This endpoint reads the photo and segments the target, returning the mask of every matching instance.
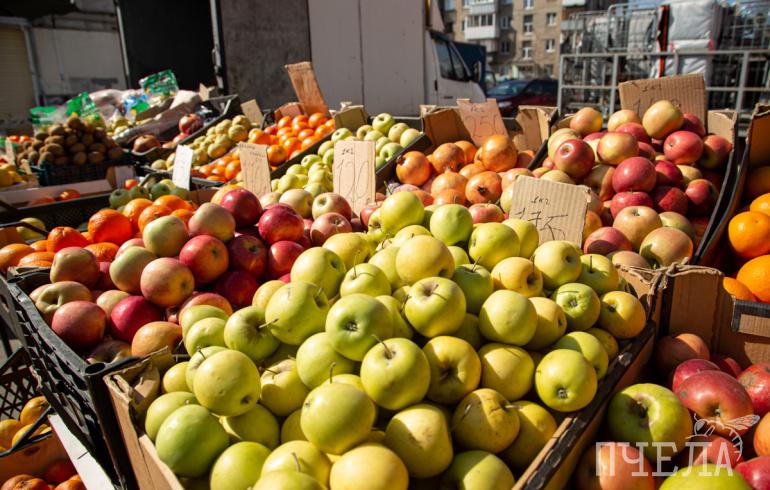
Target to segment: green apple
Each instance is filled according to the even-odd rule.
[[[452,255],[455,264],[455,268],[461,265],[470,263],[470,260],[465,250],[458,246],[449,246],[448,249]]]
[[[504,289],[516,292],[530,298],[542,295],[542,290],[543,280],[542,275],[530,260],[520,257],[509,257],[498,262],[492,270],[491,274],[493,281],[494,289]]]
[[[354,361],[361,361],[369,349],[373,347],[378,341],[393,337],[393,325],[389,310],[379,301],[373,297],[363,294],[352,294],[343,297],[336,301],[329,311],[325,323],[325,330],[334,349],[345,357]]]
[[[474,315],[466,313],[460,326],[452,335],[452,336],[466,341],[476,350],[480,349],[485,342],[483,337],[480,332],[478,325],[478,317]]]
[[[299,164],[293,164],[287,169],[285,173],[290,174],[303,175],[307,175],[307,168],[304,167]]]
[[[296,360],[292,359],[285,359],[266,368],[261,376],[261,388],[260,403],[277,416],[284,417],[301,407],[303,402],[309,391],[300,378],[298,372]]]
[[[433,235],[447,245],[454,245],[459,243],[463,243],[468,241],[473,230],[473,222],[471,214],[465,206],[458,204],[445,204],[437,208],[432,214],[430,220],[430,230]]]
[[[114,259],[109,268],[109,272],[110,278],[116,286],[116,288],[128,293],[137,294],[141,294],[140,279],[141,281],[141,273],[148,264],[158,258],[154,253],[142,247],[136,246],[131,246]]]
[[[403,147],[397,143],[390,142],[383,146],[377,156],[384,158],[387,162],[393,159],[397,156],[403,151]]]
[[[481,362],[473,347],[469,343],[462,339],[449,336],[440,336],[432,339],[424,345],[423,350],[430,368],[430,383],[427,393],[427,398],[438,403],[448,405],[454,405],[478,386],[481,378]]]
[[[368,396],[379,406],[389,410],[399,410],[419,402],[424,398],[428,390],[431,378],[430,368],[426,357],[422,350],[411,340],[402,338],[394,338],[380,342],[368,351],[362,361],[360,372],[361,381]]]
[[[278,181],[276,188],[277,192],[283,193],[291,189],[298,189],[309,182],[303,182],[300,176],[296,175],[288,174],[284,174]]]
[[[438,205],[432,204],[425,207],[424,210],[423,220],[421,224],[424,228],[429,229],[430,227],[430,221],[432,217],[433,212],[438,209]]]
[[[410,192],[396,192],[385,199],[379,209],[379,214],[383,231],[388,234],[393,235],[401,229],[409,225],[422,223],[424,215],[424,207],[421,200],[414,194]]]
[[[537,394],[546,406],[558,412],[570,412],[582,409],[592,401],[598,388],[596,372],[593,367],[582,354],[573,350],[563,349],[556,349],[545,355],[536,368],[534,381]]]
[[[296,365],[298,374],[304,385],[311,389],[323,384],[332,374],[355,373],[357,368],[355,362],[338,353],[333,347],[329,335],[325,331],[312,336],[302,343],[296,353]]]
[[[260,376],[257,367],[249,357],[239,351],[229,350],[224,350],[208,357],[200,365],[194,375],[193,392],[200,404],[217,415],[230,416],[240,415],[252,409],[258,402],[261,391]]]
[[[314,182],[308,184],[303,187],[304,190],[311,194],[314,198],[326,192],[327,192],[327,188],[320,183]]]
[[[328,150],[323,154],[322,159],[323,163],[328,166],[330,167],[333,165],[334,159],[334,150],[333,148]]]
[[[364,139],[366,135],[374,130],[374,129],[371,125],[367,124],[361,126],[357,129],[355,134],[357,138]]]
[[[190,195],[190,191],[189,190],[182,187],[174,186],[171,190],[170,194],[173,195],[177,196],[185,200],[189,200]]]
[[[298,346],[281,343],[276,351],[263,361],[260,364],[262,365],[260,367],[263,369],[279,362],[286,359],[291,359],[295,358],[298,348]]]
[[[338,455],[342,454],[361,443],[365,440],[372,428],[375,417],[375,405],[366,393],[355,387],[344,383],[329,383],[316,387],[309,394],[304,403],[301,414],[301,427],[308,440],[324,452]]]
[[[329,310],[329,303],[321,286],[300,280],[294,280],[274,293],[267,305],[265,312],[265,318],[271,334],[280,341],[288,344],[299,345],[310,336],[323,330],[326,317]]]
[[[293,265],[290,272],[292,281],[303,281],[320,286],[327,298],[333,298],[338,294],[340,285],[346,271],[346,268],[341,258],[334,252],[329,249],[322,247],[313,247],[306,250],[299,255]]]
[[[418,235],[410,239],[400,246],[396,255],[395,268],[402,281],[407,284],[413,284],[422,279],[432,277],[450,278],[454,273],[454,260],[446,245],[434,237]]]
[[[214,317],[200,319],[188,329],[187,333],[184,337],[184,343],[186,351],[190,355],[205,347],[212,346],[225,346],[224,339],[224,330],[226,322],[220,318]]]
[[[394,452],[380,444],[365,443],[345,453],[333,465],[330,476],[330,488],[341,489],[355,489],[366,488],[372,490],[407,490],[409,483],[408,471],[405,465]]]
[[[593,327],[585,331],[598,339],[607,353],[610,364],[614,358],[619,354],[619,346],[617,340],[607,331],[597,327]]]
[[[403,410],[393,416],[386,428],[384,444],[396,453],[406,466],[411,476],[417,478],[429,478],[440,474],[448,468],[453,458],[453,451],[447,417],[441,409],[433,405],[425,404],[417,404]]]
[[[187,335],[189,328],[200,320],[211,317],[215,318],[219,318],[226,321],[229,317],[225,311],[217,307],[209,305],[195,305],[183,309],[178,317],[179,325],[182,327],[183,337]]]
[[[470,393],[463,398],[455,409],[451,421],[453,441],[466,449],[478,449],[495,453],[500,452],[511,444],[519,433],[519,422],[516,410],[499,392],[488,388],[481,388]]]
[[[124,189],[116,189],[110,193],[109,198],[109,204],[111,208],[116,209],[121,207],[125,205],[132,200],[132,199],[128,191]]]
[[[365,133],[362,139],[364,141],[371,141],[376,142],[380,139],[382,138],[386,138],[385,135],[380,132],[376,130],[372,130]]]
[[[475,264],[466,264],[456,268],[452,279],[463,291],[466,301],[467,312],[478,315],[484,302],[494,291],[493,281],[490,272],[482,266]]]
[[[404,148],[408,147],[411,143],[423,134],[418,130],[413,128],[409,128],[404,131],[401,136],[399,140],[399,144]]]
[[[537,248],[539,244],[539,234],[537,228],[534,223],[525,220],[513,218],[510,218],[503,221],[503,224],[513,229],[519,240],[520,247],[519,256],[526,258],[530,258]]]
[[[407,320],[417,332],[426,337],[432,338],[441,335],[448,335],[455,332],[463,321],[466,310],[466,301],[461,288],[451,280],[440,277],[428,277],[413,284],[409,291],[408,297],[404,304],[404,314]]]
[[[183,361],[172,366],[163,374],[162,381],[162,388],[164,393],[179,392],[185,392],[192,393],[186,382],[186,372],[189,361]]]
[[[753,487],[743,478],[739,472],[733,471],[730,467],[726,467],[725,463],[715,464],[698,464],[680,469],[674,474],[665,479],[660,487],[660,490],[751,490]]]
[[[476,226],[471,235],[468,250],[470,258],[491,271],[497,263],[508,257],[519,256],[520,247],[517,235],[511,228],[501,223],[483,223]]]
[[[161,182],[160,182],[153,185],[150,189],[150,194],[153,200],[155,200],[162,196],[169,195],[171,192],[171,187]]]
[[[374,130],[378,131],[383,134],[387,134],[391,128],[396,122],[392,115],[385,113],[381,113],[373,118],[371,124]]]
[[[328,150],[333,148],[336,142],[336,140],[330,140],[332,139],[325,141],[319,146],[318,151],[318,156],[322,156]]]
[[[373,252],[370,246],[371,242],[366,238],[364,234],[354,233],[338,233],[328,238],[324,243],[322,248],[332,251],[341,259],[344,266],[344,270],[349,270],[354,265],[366,262]],[[291,279],[294,280],[294,275]]]
[[[402,122],[398,122],[391,127],[387,133],[387,136],[390,141],[396,142],[400,142],[400,139],[403,134],[409,127],[406,123]]]
[[[401,312],[403,304],[393,297],[388,295],[382,295],[375,298],[383,304],[390,311],[393,324],[393,333],[392,337],[397,338],[404,338],[411,339],[414,334],[413,330],[409,324],[406,321]]]
[[[387,160],[384,158],[376,155],[375,160],[375,169],[378,170],[387,163]]]
[[[492,293],[482,305],[479,315],[479,327],[483,336],[490,341],[522,346],[527,344],[533,337],[536,331],[538,320],[536,311],[533,304],[524,296],[513,291],[499,290]]]
[[[175,409],[164,421],[159,428],[155,442],[155,448],[159,459],[169,467],[176,475],[184,477],[197,477],[207,474],[216,459],[229,446],[229,438],[225,430],[220,424],[216,417],[205,408],[199,405],[191,404]]]
[[[331,137],[331,141],[334,142],[345,139],[352,135],[352,133],[349,129],[342,127],[343,128],[338,128],[332,133]]]
[[[396,271],[396,256],[400,247],[391,245],[375,253],[368,261],[368,263],[377,267],[384,273],[387,278],[391,288],[394,291],[405,284]]]
[[[404,243],[411,238],[415,236],[431,236],[431,232],[423,226],[419,225],[410,225],[404,228],[403,228],[397,232],[391,241],[390,246],[396,246],[400,247]]]
[[[525,347],[529,350],[541,350],[551,345],[564,335],[567,328],[567,320],[561,306],[551,299],[540,297],[529,298],[534,306],[538,317],[535,335]]]
[[[256,363],[260,362],[272,354],[278,347],[280,342],[271,334],[265,323],[264,309],[256,306],[248,306],[235,312],[226,322],[223,334],[225,345],[229,348],[243,352]]]
[[[538,270],[540,270],[543,276],[543,284],[545,289],[553,290],[563,284],[576,281],[580,274],[582,267],[580,260],[580,251],[572,242],[558,240],[546,242],[538,247],[533,254],[532,260]]]
[[[601,311],[599,317],[597,326],[610,333],[617,339],[629,339],[638,335],[644,328],[646,321],[646,312],[643,305],[636,297],[629,293],[622,291],[612,291],[605,294],[601,297]]]
[[[301,166],[307,170],[314,164],[322,161],[322,158],[318,155],[309,154],[303,157],[300,163]]]
[[[610,401],[607,411],[606,425],[613,440],[633,443],[644,443],[643,452],[650,461],[657,461],[658,457],[672,457],[686,447],[686,442],[692,434],[693,424],[689,412],[674,393],[665,387],[649,383],[631,385],[615,394]]]
[[[481,386],[495,390],[502,394],[506,399],[511,400],[521,398],[531,390],[535,371],[535,364],[528,352],[519,347],[497,343],[491,343],[483,346],[478,352],[482,367]]]
[[[281,427],[281,443],[284,444],[290,441],[305,441],[307,440],[303,433],[302,434],[300,423],[301,409],[298,409],[290,414],[284,421]]]
[[[231,440],[236,441],[246,441],[259,443],[272,450],[279,445],[280,431],[279,425],[274,414],[262,405],[257,404],[248,411],[240,415],[223,417],[221,420],[223,426],[230,436]]]
[[[270,452],[268,448],[256,442],[239,442],[229,447],[218,457],[213,466],[209,478],[209,489],[214,490],[246,489],[252,487],[260,477],[263,465]]]
[[[145,198],[149,199],[151,197],[148,189],[140,185],[132,187],[129,191],[129,195],[132,200],[139,198]]]
[[[452,463],[442,477],[442,482],[448,488],[461,488],[469,490],[509,490],[514,487],[515,479],[510,470],[500,458],[486,451],[478,450],[471,450],[457,454]]]
[[[263,474],[250,490],[274,490],[278,489],[305,490],[326,490],[326,486],[310,476],[306,474],[298,472],[295,470],[279,470],[271,472],[265,474],[263,469]]]
[[[523,470],[527,468],[551,438],[557,429],[557,424],[553,416],[544,408],[536,403],[523,400],[518,400],[512,403],[517,406],[520,425],[519,434],[512,444],[500,454],[503,460],[516,470]]]
[[[601,306],[599,298],[595,291],[590,287],[584,284],[578,283],[567,283],[560,286],[551,294],[551,298],[563,309],[567,320],[568,328],[572,331],[583,331],[594,326],[599,317]]]
[[[282,444],[271,453],[265,462],[262,470],[263,474],[283,470],[288,470],[300,472],[310,476],[324,484],[328,482],[332,464],[328,457],[314,445],[306,441],[291,441]]]
[[[576,282],[584,284],[590,287],[600,296],[608,292],[619,289],[619,276],[617,270],[610,259],[604,256],[596,254],[584,254],[580,258],[582,265],[581,272]]]
[[[608,366],[608,357],[607,352],[598,339],[592,335],[586,332],[579,331],[568,333],[558,340],[554,346],[555,349],[570,349],[581,353],[595,369],[598,381],[605,376]]]
[[[151,441],[155,441],[159,429],[168,416],[180,407],[192,404],[198,404],[193,394],[188,392],[172,392],[160,396],[152,402],[146,412],[144,424],[145,432]]]
[[[185,376],[186,383],[192,393],[194,386],[194,377],[197,370],[204,361],[216,353],[227,350],[226,348],[218,346],[212,346],[208,347],[205,347],[199,351],[195,352],[191,357],[186,369]]]
[[[283,281],[275,280],[271,280],[262,284],[256,291],[252,300],[252,306],[258,307],[264,311],[270,298],[273,294],[285,284]]]
[[[382,295],[391,295],[391,288],[389,280],[382,270],[370,263],[361,263],[353,266],[346,274],[340,286],[340,296],[344,297],[350,295],[359,293],[374,297]]]
[[[393,291],[392,297],[398,301],[403,305],[409,297],[409,292],[412,286],[405,285]]]

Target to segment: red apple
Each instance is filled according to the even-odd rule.
[[[709,181],[705,179],[697,179],[690,182],[685,189],[685,193],[689,201],[688,209],[692,215],[706,215],[710,214],[714,207],[718,198],[719,193],[715,186]]]
[[[638,144],[636,138],[628,133],[614,132],[607,132],[599,141],[597,149],[597,153],[602,163],[613,165],[617,165],[627,159],[638,155]]]
[[[663,147],[666,159],[677,165],[690,165],[695,163],[700,158],[703,151],[703,141],[696,133],[689,131],[683,131],[679,130],[672,133],[666,137]]]
[[[702,173],[697,167],[688,165],[679,165],[678,168],[682,174],[683,178],[681,187],[685,187],[691,182],[698,179],[702,179],[703,177]]]
[[[569,127],[584,136],[593,132],[600,131],[602,126],[602,113],[591,107],[585,107],[576,112],[570,120]]]
[[[671,386],[672,391],[676,392],[682,382],[691,376],[703,371],[710,370],[719,370],[719,368],[716,364],[704,359],[688,359],[677,366],[672,373],[670,386]]]
[[[289,284],[291,280],[290,275],[290,273],[288,273],[278,278],[279,281]]]
[[[688,439],[688,445],[678,458],[678,463],[680,467],[694,466],[705,464],[712,464],[721,466],[723,468],[726,466],[733,468],[742,461],[742,457],[741,453],[730,440],[715,434],[710,435],[695,435]]]
[[[552,163],[550,168],[544,166],[537,168],[532,171],[532,176],[535,178],[540,178],[546,173],[553,169]]]
[[[675,187],[682,187],[684,177],[679,167],[666,160],[659,160],[655,162],[656,181],[656,185],[659,186],[665,185]]]
[[[650,196],[653,201],[655,209],[660,212],[672,211],[683,215],[687,215],[688,205],[688,199],[684,192],[678,188],[664,185],[656,187],[651,193]]]
[[[587,186],[595,193],[596,193],[601,201],[607,201],[611,199],[615,193],[612,184],[613,175],[616,169],[613,166],[601,164],[592,168],[590,172],[584,177],[582,184]]]
[[[718,369],[710,371],[703,371],[688,378],[681,383],[675,392],[685,406],[713,426],[714,431],[722,435],[730,436],[733,430],[741,435],[750,429],[750,425],[739,425],[735,423],[736,419],[753,414],[752,400],[741,384],[734,378]]]
[[[642,124],[648,134],[655,139],[663,139],[671,133],[681,128],[684,120],[681,110],[671,102],[667,100],[659,100],[650,106],[645,112],[642,118]]]
[[[312,247],[312,244],[309,237],[304,235],[301,238],[295,242],[301,246],[302,246],[303,250],[306,250]]]
[[[379,208],[379,204],[371,204],[364,206],[359,214],[359,216],[364,227],[368,227],[369,219],[374,212]]]
[[[180,262],[187,266],[193,274],[196,284],[205,284],[213,281],[227,270],[229,261],[227,248],[223,242],[213,236],[205,235],[200,235],[191,239],[185,244],[180,252],[179,257]],[[229,241],[232,243],[238,238]]]
[[[618,127],[627,122],[641,123],[641,120],[637,114],[633,110],[627,109],[622,109],[612,114],[608,120],[607,127],[609,131],[615,131]]]
[[[652,467],[641,452],[635,447],[627,443],[617,442],[600,442],[588,447],[581,458],[574,473],[575,488],[579,490],[652,490],[656,489]]]
[[[237,227],[242,227],[254,225],[258,220],[262,212],[262,206],[257,196],[250,191],[244,188],[237,188],[229,191],[222,196],[219,204],[233,215]]]
[[[586,239],[583,245],[583,251],[587,254],[593,254],[606,255],[613,252],[621,250],[632,251],[632,244],[622,232],[612,227],[602,227],[590,234]]]
[[[555,168],[564,172],[571,177],[577,179],[581,178],[588,174],[593,167],[595,160],[595,155],[593,149],[585,141],[576,139],[570,139],[562,143],[557,149],[553,159]]]
[[[70,347],[74,350],[80,352],[88,351],[97,345],[103,339],[106,321],[106,316],[103,310],[93,302],[80,300],[67,303],[59,307],[54,314],[51,324],[51,329]]]
[[[268,253],[267,248],[262,241],[255,237],[247,235],[236,237],[228,243],[227,248],[230,260],[229,270],[238,270],[246,272],[256,278],[261,277],[267,268],[268,258]]]
[[[645,131],[643,127],[640,123],[634,122],[626,122],[615,129],[616,132],[620,132],[629,134],[633,136],[638,142],[647,144],[651,143],[651,139]]]
[[[641,142],[638,144],[639,148],[638,156],[646,158],[652,161],[656,159],[657,154],[654,148],[649,143]]]
[[[208,202],[201,205],[195,212],[188,222],[188,228],[190,236],[207,235],[213,236],[224,242],[228,241],[234,236],[236,224],[232,214],[223,207],[213,203]]]
[[[86,355],[86,363],[93,364],[99,362],[108,364],[121,359],[124,359],[131,356],[131,345],[125,342],[118,340],[104,340]]]
[[[599,131],[601,132],[594,132],[587,135],[583,138],[583,141],[587,143],[588,142],[595,140],[599,140],[607,132],[603,131]]]
[[[124,251],[132,246],[138,246],[144,248],[143,238],[133,238],[128,240],[121,245],[116,253],[115,258],[119,257]]]
[[[600,218],[602,222],[603,226],[611,227],[614,221],[611,211],[611,200],[602,202],[602,207],[599,213]]]
[[[501,222],[505,219],[505,215],[500,207],[491,203],[478,203],[470,206],[469,211],[471,214],[473,223]]]
[[[737,379],[740,375],[742,370],[739,364],[733,358],[720,354],[712,353],[709,360],[719,367],[719,369],[726,373],[731,375]]]
[[[685,361],[691,359],[709,359],[709,349],[703,340],[696,335],[688,333],[683,333],[673,336],[664,336],[657,341],[654,351],[654,362],[661,375],[667,375],[680,364]]]
[[[617,166],[613,175],[612,182],[613,188],[616,193],[633,191],[650,192],[656,184],[656,174],[655,167],[651,161],[642,157],[634,156],[623,161]]]
[[[722,189],[723,182],[724,176],[720,173],[715,171],[709,170],[701,170],[701,175],[702,173],[703,178],[711,182],[718,191]]]
[[[765,414],[756,425],[754,429],[753,446],[755,451],[758,456],[770,456],[770,414]]]
[[[109,272],[111,262],[99,262],[99,275],[96,284],[94,285],[94,289],[104,291],[115,289],[118,289],[113,282]]]
[[[339,233],[347,233],[352,231],[352,224],[341,214],[334,212],[328,212],[318,217],[313,223],[310,232],[310,238],[313,245],[320,246],[330,237]]]
[[[684,120],[680,129],[683,131],[690,131],[698,135],[701,139],[705,137],[706,133],[704,125],[702,121],[696,115],[689,113],[683,113]]]
[[[705,137],[703,141],[703,152],[698,163],[702,168],[711,169],[717,169],[722,167],[727,161],[729,155],[734,146],[726,139],[720,136],[711,134]]]
[[[752,490],[770,490],[770,456],[762,456],[750,460],[737,465],[735,470],[742,475]]]
[[[276,279],[285,274],[290,272],[292,266],[297,258],[304,250],[300,244],[289,241],[279,241],[272,245],[267,253],[268,259],[267,265],[269,278]]]
[[[554,162],[550,157],[546,157],[542,164],[541,163],[541,168],[543,168],[547,170],[552,170],[556,168]]]
[[[209,305],[217,307],[223,310],[230,316],[233,312],[232,307],[227,299],[217,293],[207,292],[195,292],[184,302],[180,306],[178,310],[180,314],[185,308],[198,305]]]
[[[151,322],[164,320],[164,314],[163,310],[141,296],[130,296],[121,300],[112,310],[110,317],[111,320],[109,333],[114,338],[130,343],[135,335],[136,331],[144,325]]]
[[[250,305],[253,297],[258,287],[257,280],[249,274],[243,271],[228,271],[219,278],[215,286],[215,291],[226,299],[231,305],[235,306],[236,309]]]
[[[621,210],[616,216],[612,227],[622,232],[625,237],[631,242],[632,250],[638,250],[642,242],[649,233],[656,229],[661,227],[662,223],[656,211],[649,207],[643,206],[629,206]]]
[[[357,217],[353,217],[350,221],[351,228],[353,232],[366,232],[366,229],[361,221],[361,219]]]
[[[304,225],[302,217],[288,206],[282,205],[270,205],[263,213],[259,220],[258,226],[261,237],[269,244],[272,244],[282,240],[296,241],[303,235]]]
[[[318,195],[313,201],[312,212],[314,220],[326,213],[334,212],[342,215],[349,221],[352,217],[352,210],[347,200],[337,193],[331,192],[327,192]],[[373,210],[378,207],[373,205],[369,205],[366,207],[373,206]]]
[[[754,412],[758,415],[762,416],[770,411],[770,362],[763,362],[751,365],[739,375],[738,380],[748,393],[752,401],[754,408]]]
[[[696,231],[691,221],[683,215],[672,211],[667,211],[659,214],[663,225],[665,227],[675,228],[683,232],[692,240],[696,239]]]
[[[610,210],[614,219],[622,209],[629,206],[644,206],[652,208],[654,207],[654,203],[648,194],[644,192],[621,192],[614,195],[611,201]]]

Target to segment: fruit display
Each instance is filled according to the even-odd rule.
[[[42,396],[38,396],[27,401],[22,408],[18,419],[8,418],[0,420],[0,452],[6,451],[14,446],[23,436],[31,437],[50,432],[51,428],[46,424],[41,424],[33,433],[29,433],[39,418],[44,415],[49,406],[47,400]]]
[[[111,208],[122,212],[127,204],[133,200],[140,199],[151,201],[157,200],[163,196],[170,195],[176,196],[184,200],[188,200],[190,195],[190,190],[177,186],[170,178],[161,178],[154,176],[149,176],[140,183],[135,179],[130,179],[125,182],[123,188],[116,189],[111,192],[109,198],[109,204]]]
[[[77,471],[72,463],[69,459],[61,459],[51,462],[42,474],[37,476],[23,473],[13,476],[5,481],[0,485],[0,489],[7,490],[86,490],[86,487]]]
[[[8,189],[14,186],[20,187],[18,185],[27,183],[27,176],[20,173],[20,169],[14,164],[5,162],[6,163],[0,163],[0,189]]]

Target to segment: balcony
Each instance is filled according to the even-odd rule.
[[[488,14],[493,14],[497,12],[497,0],[480,0],[478,1],[471,1],[467,7],[469,15]]]
[[[497,39],[499,36],[499,27],[496,25],[489,25],[491,26],[470,27],[466,27],[465,32],[464,30],[465,39],[469,41],[476,40],[493,39]]]

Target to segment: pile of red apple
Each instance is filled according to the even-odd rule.
[[[657,467],[674,474],[664,481],[660,489],[693,488],[712,488],[762,490],[770,489],[770,362],[757,363],[743,370],[734,359],[718,354],[711,354],[705,342],[697,335],[685,333],[661,338],[655,345],[654,362],[658,374],[668,378],[667,387],[650,383],[635,385],[620,391],[610,402],[607,419],[609,433],[616,442],[602,443],[586,451],[576,471],[577,488],[621,488],[656,489],[654,473]],[[650,443],[662,443],[658,448]],[[638,443],[648,443],[645,448]]]
[[[548,157],[540,168],[533,172],[536,177],[567,183],[585,184],[594,192],[587,216],[584,237],[584,250],[602,254],[623,252],[616,261],[630,265],[661,267],[691,257],[694,245],[701,239],[719,195],[724,167],[732,148],[731,143],[721,136],[706,133],[703,123],[696,116],[682,112],[670,101],[662,100],[652,105],[641,117],[632,110],[622,110],[613,114],[607,122],[607,131],[601,131],[603,123],[601,113],[591,108],[583,108],[571,118],[569,128],[558,129],[548,140]]]

